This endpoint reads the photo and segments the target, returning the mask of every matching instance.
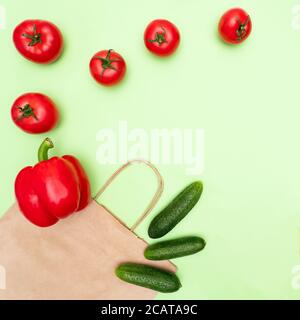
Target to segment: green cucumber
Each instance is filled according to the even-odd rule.
[[[148,246],[145,251],[144,254],[145,257],[150,260],[166,260],[185,256],[194,254],[204,249],[206,243],[202,238],[194,236],[186,237],[177,239],[159,242]]]
[[[197,203],[202,193],[203,187],[202,182],[196,181],[187,187],[164,209],[154,218],[150,224],[148,231],[149,237],[154,238],[159,238],[165,235],[175,227],[192,209]]]
[[[120,279],[129,283],[147,288],[157,291],[165,293],[169,293],[177,291],[181,287],[181,283],[175,273],[174,273],[146,265],[133,263],[124,263],[117,268],[115,272]]]

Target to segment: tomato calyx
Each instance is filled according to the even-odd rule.
[[[161,27],[163,31],[164,32],[158,33],[160,32],[156,32],[155,37],[155,39],[148,39],[148,42],[155,43],[156,41],[159,45],[160,46],[164,43],[168,43],[168,42],[165,37],[166,33],[166,32],[165,28]]]
[[[245,29],[248,24],[250,20],[250,16],[248,14],[246,21],[243,23],[239,22],[239,26],[237,30],[236,29],[237,40],[239,41],[243,40],[243,39],[246,35],[246,31]]]
[[[31,40],[31,42],[27,45],[29,46],[33,46],[37,45],[37,44],[42,42],[41,39],[41,33],[37,33],[36,26],[34,23],[33,30],[33,35],[25,33],[22,34],[22,36],[27,38]]]
[[[38,120],[37,116],[35,115],[34,110],[29,106],[31,105],[27,104],[23,107],[18,107],[19,112],[20,110],[21,116],[17,119],[20,120],[21,120],[25,118],[34,117],[35,120]]]
[[[111,52],[113,51],[111,48],[110,51],[109,49],[105,58],[101,57],[95,57],[98,59],[102,62],[102,66],[103,70],[101,74],[102,77],[106,69],[118,70],[113,66],[111,64],[111,63],[120,61],[117,59],[110,59]]]

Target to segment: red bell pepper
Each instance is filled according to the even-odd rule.
[[[61,219],[65,218],[74,213],[81,210],[87,206],[91,200],[90,184],[87,176],[79,161],[75,157],[68,155],[61,158],[57,157],[53,157],[48,160],[48,150],[54,147],[52,141],[47,138],[41,145],[38,153],[39,163],[33,167],[29,166],[20,171],[15,182],[15,192],[19,207],[26,218],[34,224],[41,227],[48,227],[55,224]]]

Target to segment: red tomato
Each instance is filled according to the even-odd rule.
[[[56,126],[59,117],[57,109],[53,101],[48,97],[42,94],[38,93],[26,93],[16,99],[11,109],[11,115],[12,119],[16,125],[24,131],[33,134],[46,132],[52,129]]]
[[[145,44],[149,51],[157,55],[162,56],[167,56],[172,54],[176,50],[179,45],[180,39],[180,35],[179,31],[176,26],[172,23],[166,20],[160,19],[151,22],[147,27],[144,34],[144,40]]]
[[[63,46],[63,38],[61,33],[59,29],[52,23],[47,21],[39,20],[25,20],[16,27],[13,34],[13,39],[16,49],[27,59],[34,62],[44,64],[53,62],[58,59],[61,54]]]
[[[104,50],[96,53],[92,58],[90,62],[90,70],[91,74],[96,81],[101,84],[107,86],[111,86],[116,84],[122,80],[126,72],[126,64],[122,56],[116,52],[111,49],[109,50]]]
[[[243,9],[238,8],[234,8],[227,11],[221,18],[219,24],[219,33],[225,42],[233,44],[237,44],[242,42],[247,39],[251,32],[252,28],[252,23],[250,17]]]

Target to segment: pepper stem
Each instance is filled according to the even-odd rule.
[[[43,161],[48,160],[48,153],[49,149],[54,148],[54,145],[50,138],[46,138],[42,143],[40,147],[39,146],[38,155],[38,160],[39,162]]]

